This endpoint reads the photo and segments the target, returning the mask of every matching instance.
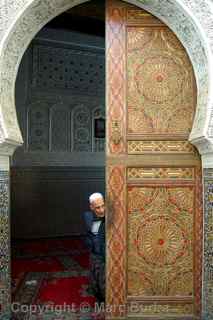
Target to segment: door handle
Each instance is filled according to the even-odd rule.
[[[113,120],[112,123],[112,140],[115,145],[118,145],[121,141],[122,137],[121,130],[121,122],[118,120]]]

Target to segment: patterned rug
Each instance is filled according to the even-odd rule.
[[[103,305],[98,304],[97,300],[89,290],[89,253],[85,247],[82,239],[51,239],[49,240],[27,241],[21,241],[13,244],[12,259],[12,302],[13,320],[88,320],[104,320]]]

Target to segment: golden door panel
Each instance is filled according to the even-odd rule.
[[[195,108],[195,104],[193,92],[194,81],[192,68],[187,55],[177,39],[169,29],[165,27],[154,27],[127,26],[127,84],[128,124],[128,134],[140,134],[152,136],[159,135],[168,136],[175,135],[188,136],[191,130]]]
[[[151,305],[147,303],[148,304],[142,304],[138,302],[134,302],[134,306],[133,308],[131,303],[129,304],[127,309],[129,310],[129,316],[137,316],[138,318],[138,314],[141,314],[141,319],[145,318],[146,319],[153,319],[152,316],[157,316],[158,318],[157,319],[165,320],[167,317],[167,314],[170,320],[172,315],[173,316],[172,320],[180,319],[182,319],[178,317],[185,315],[192,315],[194,312],[194,308],[193,304],[189,302],[185,303],[166,304],[166,303],[161,304],[157,304]],[[187,319],[192,319],[191,317],[189,318],[187,316]]]
[[[186,154],[196,154],[196,149],[187,141],[143,141],[139,141],[131,140],[133,141],[128,141],[128,154],[133,154],[137,155],[142,154],[147,154],[151,153],[156,154],[179,154],[177,153]]]
[[[156,187],[128,187],[128,296],[192,296],[194,291],[193,280],[193,263],[194,251],[193,253],[194,197],[195,191],[193,186],[173,187],[166,186]]]
[[[137,315],[138,319],[158,318],[162,320],[174,318],[185,319],[199,319],[201,311],[201,299],[202,227],[202,189],[200,163],[200,156],[188,140],[194,118],[196,103],[196,89],[192,66],[184,49],[174,34],[162,22],[146,12],[128,4],[123,1],[107,0],[106,42],[107,128],[107,199],[108,203],[107,224],[107,286],[106,303],[114,307],[107,315],[108,319],[125,318]]]
[[[130,181],[132,180],[149,179],[160,179],[162,180],[173,179],[177,180],[178,179],[190,180],[194,178],[195,174],[195,169],[193,168],[176,168],[173,167],[169,168],[128,168],[127,172],[127,176]]]

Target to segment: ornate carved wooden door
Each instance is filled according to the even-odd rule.
[[[160,21],[141,9],[118,1],[108,0],[106,5],[107,15],[106,21],[107,93],[107,189],[108,207],[107,230],[107,318],[130,317],[136,316],[143,319],[199,319],[201,306],[202,209],[202,200],[200,158],[195,149],[187,140],[192,126],[196,103],[196,89],[192,66],[184,49],[172,31]]]

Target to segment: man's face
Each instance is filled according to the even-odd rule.
[[[105,207],[104,200],[103,198],[99,198],[95,200],[91,203],[90,207],[91,209],[97,216],[102,217],[105,215]]]

